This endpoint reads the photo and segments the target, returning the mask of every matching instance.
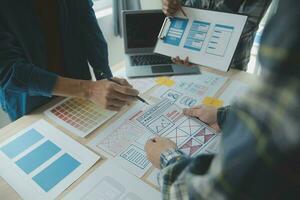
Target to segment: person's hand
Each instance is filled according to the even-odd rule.
[[[88,99],[95,103],[96,104],[110,110],[117,111],[121,110],[124,106],[129,104],[136,99],[135,97],[140,93],[132,87],[125,79],[113,78],[113,79],[119,83],[119,84],[106,80],[102,80],[95,82],[91,82],[88,90]]]
[[[164,9],[162,9],[165,15],[170,16],[174,16],[179,10],[181,6],[180,2],[177,0],[162,0],[163,8]]]
[[[153,165],[154,166],[159,169],[160,167],[160,159],[161,153],[169,149],[176,149],[176,144],[172,141],[168,139],[159,137],[154,138],[149,140],[148,141],[145,146],[145,149],[147,156],[148,159]]]
[[[184,109],[183,113],[188,116],[193,117],[195,117],[207,124],[217,132],[221,132],[221,130],[218,124],[217,119],[217,108],[210,106],[201,105],[193,108],[188,109]]]
[[[174,58],[172,58],[172,62],[179,65],[183,65],[187,67],[195,67],[196,65],[192,63],[189,62],[189,57],[187,57],[183,60],[181,60],[178,56]]]

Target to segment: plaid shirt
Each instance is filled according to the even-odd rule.
[[[277,13],[271,20],[265,29],[260,52],[260,60],[263,66],[263,74],[260,86],[251,90],[246,96],[232,106],[230,110],[224,109],[226,117],[222,125],[222,139],[219,155],[199,155],[194,158],[185,157],[179,150],[169,150],[161,154],[161,165],[162,169],[159,178],[164,200],[170,199],[174,200],[185,199],[300,199],[300,122],[300,61],[299,57],[300,53],[300,0],[281,0]],[[221,110],[218,115],[225,114]]]
[[[268,8],[272,0],[181,0],[183,5],[190,7],[228,12],[237,13],[245,15],[249,17],[242,35],[237,48],[231,64],[231,68],[235,68],[243,70],[246,70],[248,64],[250,60],[251,48],[252,48],[255,37],[257,31],[261,20]]]

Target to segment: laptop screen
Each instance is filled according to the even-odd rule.
[[[129,49],[148,48],[154,48],[156,44],[157,41],[157,37],[159,33],[165,18],[165,15],[161,12],[155,12],[151,13],[131,13],[126,15],[126,27],[127,45],[128,50]]]

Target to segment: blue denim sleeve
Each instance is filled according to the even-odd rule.
[[[24,93],[24,92],[31,96],[42,96],[51,97],[57,79],[57,75],[49,72],[34,65],[27,61],[26,57],[23,52],[20,46],[12,34],[0,28],[0,89],[4,91],[4,92],[9,90]]]

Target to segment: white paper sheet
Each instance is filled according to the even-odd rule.
[[[98,156],[63,133],[45,121],[44,120],[40,120],[7,140],[0,145],[0,174],[15,190],[24,199],[35,200],[46,199],[54,199],[67,188],[82,175],[94,165],[99,158]]]
[[[155,80],[154,78],[145,78],[147,77],[139,78],[130,78],[126,77],[126,74],[125,69],[121,69],[123,70],[119,70],[113,73],[115,77],[122,78],[126,79],[130,84],[142,94],[146,92],[152,88],[156,85]]]
[[[153,134],[153,136],[160,136],[168,138],[174,142],[178,147],[182,151],[187,155],[192,157],[202,153],[207,153],[214,152],[217,145],[211,145],[217,143],[218,139],[218,134],[204,123],[194,118],[190,118],[182,114],[182,109],[177,106],[172,102],[167,99],[165,99],[160,102],[146,111],[140,116],[136,118],[138,124],[144,127],[145,131]]]
[[[198,9],[182,7],[183,9],[188,16],[188,18],[183,16],[182,12],[178,12],[177,16],[166,21],[163,26],[155,50],[156,53],[158,53],[169,56],[174,57],[178,56],[183,59],[189,56],[190,62],[205,66],[214,68],[223,71],[227,71],[231,62],[233,56],[241,35],[247,19],[247,16]]]
[[[176,84],[170,87],[162,86],[152,91],[149,95],[157,98],[162,99],[166,98],[173,102],[177,105],[182,108],[189,108],[201,104],[202,100],[206,97],[213,97],[225,83],[227,80],[227,78],[215,74],[204,72],[199,75],[179,76],[174,79]]]
[[[113,159],[121,166],[131,173],[138,177],[142,177],[147,171],[151,166],[150,162],[146,158],[144,150],[144,146],[136,142],[138,139],[143,138],[146,133],[141,127],[136,124],[134,119],[140,115],[148,107],[144,103],[138,102],[121,117],[117,121],[113,123],[103,131],[98,133],[98,135],[87,145],[92,149],[109,158]]]
[[[98,199],[105,200],[152,200],[161,199],[161,194],[159,192],[143,182],[139,179],[131,175],[120,167],[117,167],[117,163],[111,161],[107,161],[102,165],[88,177],[78,186],[72,191],[63,199],[68,200],[75,200],[79,199],[84,200],[94,200]]]
[[[246,93],[250,88],[250,86],[242,82],[234,80],[226,89],[222,95],[221,94],[220,99],[224,101],[224,106],[230,105],[231,104],[235,101],[239,99],[239,97],[240,97]]]

